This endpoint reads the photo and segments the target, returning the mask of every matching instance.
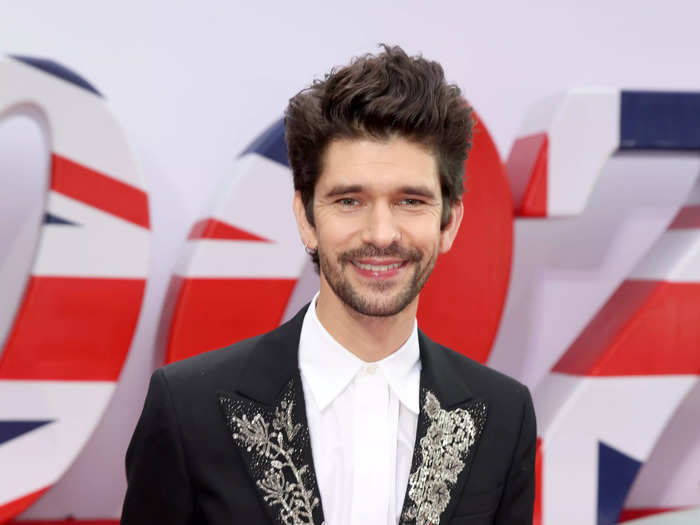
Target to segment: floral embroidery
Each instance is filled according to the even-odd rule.
[[[418,525],[438,525],[442,514],[449,504],[452,495],[451,491],[464,468],[472,447],[481,432],[485,420],[486,408],[484,402],[478,402],[467,409],[443,410],[435,394],[426,390],[423,410],[428,425],[423,436],[419,441],[419,449],[414,452],[414,466],[408,482],[408,497],[412,503],[407,502],[402,523],[414,523]]]
[[[308,429],[293,421],[294,406],[293,391],[293,383],[291,381],[285,395],[273,411],[254,410],[255,406],[252,402],[241,401],[222,394],[219,399],[234,440],[247,453],[251,471],[258,487],[262,492],[264,501],[277,513],[279,523],[286,525],[305,525],[314,523],[314,509],[320,506],[313,470],[303,463],[303,449],[309,446]]]

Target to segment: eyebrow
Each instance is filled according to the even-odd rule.
[[[405,186],[400,188],[399,192],[404,194],[421,196],[430,199],[436,199],[436,195],[432,190],[427,187],[423,186]]]
[[[404,186],[399,188],[397,193],[409,195],[415,195],[430,199],[436,199],[435,193],[427,187],[423,186]],[[363,186],[355,184],[356,185],[337,185],[330,189],[325,195],[327,197],[331,197],[353,193],[359,193],[364,190]]]
[[[325,197],[330,197],[352,193],[358,193],[364,190],[361,185],[337,185],[332,188],[326,193]]]

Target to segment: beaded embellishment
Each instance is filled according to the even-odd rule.
[[[423,433],[414,452],[413,468],[408,481],[408,497],[405,505],[401,523],[421,525],[438,525],[442,514],[450,503],[452,491],[467,462],[471,459],[470,453],[483,428],[486,417],[486,404],[482,401],[477,401],[468,407],[449,410],[442,409],[437,398],[432,392],[424,390],[423,413]]]
[[[240,448],[249,463],[249,467],[257,486],[278,522],[283,525],[311,525],[315,523],[313,515],[320,516],[320,500],[313,470],[308,464],[304,464],[304,449],[310,446],[308,429],[295,421],[294,384],[291,380],[280,402],[270,410],[251,401],[233,398],[226,394],[219,394],[219,401],[234,441]]]

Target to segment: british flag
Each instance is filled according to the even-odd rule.
[[[570,326],[575,336],[568,344],[554,336],[556,310],[538,328],[551,344],[547,355],[525,351],[528,360],[554,364],[544,375],[531,366],[540,439],[538,450],[538,494],[536,524],[613,524],[626,517],[643,516],[645,512],[623,511],[626,499],[643,463],[648,459],[676,411],[699,385],[700,355],[700,162],[687,152],[700,150],[700,93],[639,92],[614,90],[573,90],[534,109],[521,136],[513,146],[508,162],[519,218],[516,225],[516,243],[539,238],[551,254],[518,266],[519,251],[516,247],[516,277],[549,273],[549,282],[540,281],[541,289],[556,296],[554,280],[568,284],[567,297],[558,297],[571,310],[577,310],[576,299],[589,295],[577,313],[559,321]],[[606,242],[603,252],[624,263],[613,269],[589,239]],[[561,246],[568,246],[578,260],[564,254],[552,255]],[[597,219],[587,226],[585,214],[593,209]],[[697,421],[683,421],[688,431],[697,431]],[[588,290],[577,289],[576,279],[589,285]],[[610,246],[628,243],[622,251]],[[522,289],[513,301],[526,297]],[[639,231],[628,226],[633,219]],[[605,287],[613,292],[606,299]]]
[[[61,477],[86,442],[106,408],[127,355],[141,307],[149,263],[150,233],[147,193],[123,133],[108,110],[102,96],[84,79],[54,62],[23,57],[0,58],[0,116],[20,114],[29,109],[41,115],[40,121],[50,139],[50,168],[44,220],[41,224],[35,258],[20,305],[7,334],[0,334],[5,341],[0,360],[0,520],[4,522],[27,507]]]

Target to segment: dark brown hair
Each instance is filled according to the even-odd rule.
[[[376,55],[369,54],[356,58],[347,66],[335,68],[321,80],[317,80],[290,100],[285,115],[285,129],[288,154],[293,176],[295,190],[300,191],[309,222],[314,226],[313,205],[314,188],[322,169],[323,155],[330,142],[336,139],[368,137],[383,140],[398,136],[428,147],[437,159],[443,200],[442,227],[448,223],[451,204],[459,200],[463,193],[464,163],[471,145],[473,123],[471,110],[457,85],[446,83],[441,65],[420,56],[410,57],[400,47],[383,45],[383,52]]]

